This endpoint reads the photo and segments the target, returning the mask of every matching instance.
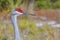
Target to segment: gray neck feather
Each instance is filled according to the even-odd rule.
[[[14,40],[20,40],[20,36],[18,27],[17,22],[17,16],[13,16],[12,14],[11,19],[13,25],[14,31]]]

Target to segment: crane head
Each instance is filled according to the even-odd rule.
[[[20,8],[16,8],[12,10],[11,15],[14,16],[12,15],[17,16],[24,14],[26,14],[34,16],[36,15],[33,13],[29,13],[25,11]]]
[[[23,10],[20,8],[16,8],[12,10],[11,15],[13,15],[16,16],[14,15],[18,16],[23,14]]]

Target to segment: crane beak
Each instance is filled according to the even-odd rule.
[[[23,11],[23,14],[26,15],[26,14],[29,15],[36,16],[36,14],[29,12]]]
[[[28,15],[36,16],[36,14],[32,13],[28,13]]]

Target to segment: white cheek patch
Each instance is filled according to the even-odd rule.
[[[24,13],[20,13],[18,14],[22,14]]]
[[[24,14],[17,11],[15,11],[18,15],[21,15]]]

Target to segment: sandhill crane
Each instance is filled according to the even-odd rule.
[[[22,9],[18,8],[14,8],[16,9],[12,10],[10,16],[11,16],[11,20],[13,25],[14,31],[14,40],[21,40],[21,39],[18,27],[17,22],[17,16],[24,14],[23,13]]]
[[[16,9],[12,10],[10,16],[11,16],[11,20],[13,25],[14,31],[14,40],[21,40],[21,39],[18,27],[17,22],[17,16],[24,14],[33,15],[34,16],[36,15],[32,13],[28,13],[24,11],[20,8],[14,8]]]

